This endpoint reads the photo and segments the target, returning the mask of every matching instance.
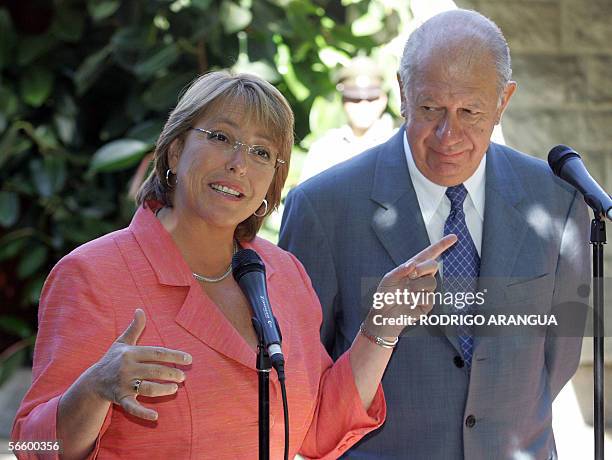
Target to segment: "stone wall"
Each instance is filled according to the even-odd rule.
[[[510,45],[513,62],[513,72],[518,88],[503,119],[502,126],[507,145],[545,159],[551,147],[560,143],[572,146],[580,153],[593,177],[610,193],[612,189],[612,0],[455,0],[457,6],[476,10],[491,18],[500,26]],[[592,339],[586,338],[583,345],[582,364],[573,379],[573,385],[583,418],[592,424]],[[607,224],[606,271],[606,337],[612,336],[612,282],[612,224]],[[612,341],[608,337],[605,341],[606,383],[612,382]],[[606,386],[606,424],[608,429],[612,428],[612,385]]]
[[[509,43],[513,60],[513,74],[518,86],[503,121],[503,130],[507,144],[525,152],[545,158],[552,146],[563,143],[572,146],[582,155],[591,173],[609,193],[612,189],[612,0],[456,0],[457,6],[477,10],[494,20],[501,28]],[[605,273],[612,278],[612,244],[607,244]],[[608,224],[608,242],[612,243],[612,224]]]

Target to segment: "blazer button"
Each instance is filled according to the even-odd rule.
[[[474,415],[469,415],[466,419],[465,423],[466,427],[471,428],[472,428],[475,426],[476,422]]]
[[[458,355],[454,357],[453,361],[456,367],[459,368],[463,368],[465,364],[463,359],[459,356]]]

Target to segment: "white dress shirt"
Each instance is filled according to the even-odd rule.
[[[415,164],[406,135],[404,137],[404,148],[410,176],[415,190],[425,226],[431,243],[435,242],[443,237],[445,222],[450,212],[451,202],[445,194],[447,187],[436,184],[423,175]],[[481,249],[485,203],[485,180],[486,154],[485,154],[474,174],[463,183],[468,193],[463,205],[467,226],[479,255],[481,255]]]

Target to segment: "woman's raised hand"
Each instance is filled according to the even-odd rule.
[[[436,259],[457,241],[456,235],[450,234],[432,244],[404,263],[387,273],[379,284],[374,298],[375,302],[365,322],[365,326],[369,333],[379,337],[394,338],[398,336],[404,328],[406,324],[397,324],[397,320],[406,315],[416,320],[419,316],[428,314],[432,307],[431,297],[425,294],[435,291],[436,287],[435,275],[438,269],[438,263]]]
[[[156,411],[144,407],[137,400],[137,396],[158,397],[174,394],[178,389],[177,383],[185,381],[185,375],[183,371],[160,363],[187,365],[191,364],[192,358],[188,353],[156,346],[140,346],[136,344],[146,325],[146,317],[144,311],[136,308],[134,315],[134,319],[124,332],[119,336],[99,362],[93,366],[92,371],[95,392],[102,398],[119,405],[129,414],[147,420],[156,420],[158,416]]]

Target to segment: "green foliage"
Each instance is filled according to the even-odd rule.
[[[312,129],[323,131],[338,122],[338,98],[334,98],[333,67],[359,52],[367,53],[396,36],[399,20],[407,13],[387,5],[395,3],[388,0],[367,0],[347,2],[318,0],[135,0],[127,2],[116,0],[12,2],[0,9],[0,300],[5,331],[20,318],[32,318],[42,284],[50,268],[73,247],[128,224],[134,206],[127,196],[130,180],[142,158],[153,149],[157,135],[183,87],[199,74],[222,67],[257,74],[273,82],[289,100],[296,114],[296,136],[301,142]],[[22,337],[24,328],[7,331],[10,337]],[[273,238],[274,230],[264,230]],[[8,344],[0,341],[0,349]]]

